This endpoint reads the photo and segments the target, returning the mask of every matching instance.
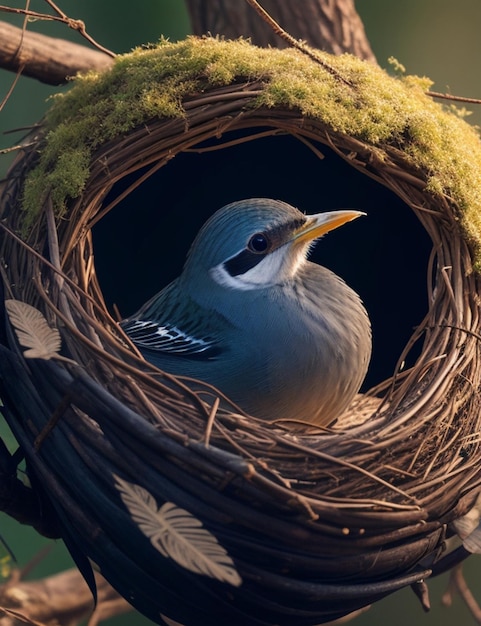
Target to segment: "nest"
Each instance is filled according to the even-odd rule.
[[[52,346],[42,353],[24,353],[12,326],[22,327],[22,319],[3,313],[0,377],[5,414],[23,450],[36,483],[53,505],[64,540],[82,564],[82,554],[96,562],[107,579],[141,611],[160,624],[162,614],[188,625],[213,622],[221,613],[230,624],[317,624],[345,614],[443,569],[442,551],[450,523],[470,510],[479,490],[480,408],[479,274],[474,270],[478,244],[463,219],[462,193],[433,187],[433,171],[413,158],[412,146],[419,142],[405,125],[405,134],[377,141],[339,128],[325,115],[306,114],[298,105],[262,101],[272,82],[265,76],[243,79],[241,69],[221,84],[205,84],[205,68],[199,71],[205,87],[182,92],[182,116],[153,116],[92,148],[82,193],[67,195],[60,215],[51,182],[34,215],[20,209],[26,179],[38,167],[38,154],[48,150],[48,122],[36,130],[12,167],[2,195],[2,272],[5,296],[36,308],[49,329],[61,332],[61,354]],[[400,358],[395,375],[357,399],[335,429],[318,430],[299,424],[266,424],[218,401],[219,392],[207,386],[193,391],[188,380],[176,379],[143,362],[106,307],[93,262],[92,228],[120,199],[104,201],[116,182],[135,172],[142,172],[125,194],[185,150],[226,148],[230,131],[242,131],[242,142],[273,134],[286,133],[313,147],[325,144],[353,167],[390,189],[412,208],[433,242],[427,278],[429,309]],[[373,71],[390,84],[396,81],[356,60],[356,71],[332,58],[337,71],[350,77],[341,90],[356,89]],[[423,349],[413,366],[404,372],[400,367],[413,345],[421,340]],[[307,58],[301,62],[330,84],[338,78]],[[297,52],[264,51],[279,59],[302,57]],[[246,43],[210,42],[206,45],[233,47]],[[439,111],[442,136],[449,116]],[[176,45],[163,46],[166,62]],[[175,52],[185,57],[183,43]],[[436,107],[426,97],[424,107]]]

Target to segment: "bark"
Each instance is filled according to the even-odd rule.
[[[368,42],[362,22],[356,11],[353,0],[261,0],[260,4],[280,26],[296,39],[305,40],[308,44],[334,54],[351,53],[363,59],[375,62],[375,57]],[[199,35],[207,33],[223,35],[227,38],[249,37],[255,45],[281,47],[286,45],[245,1],[237,0],[186,0],[191,19],[194,34]]]
[[[362,22],[355,9],[353,0],[262,0],[262,7],[294,38],[304,40],[310,45],[335,54],[348,52],[375,63],[375,57],[368,42]],[[49,37],[0,22],[0,67],[54,85],[62,84],[78,72],[91,69],[102,70],[111,66],[113,59],[109,54],[61,39]],[[228,38],[249,37],[255,45],[282,47],[286,45],[245,0],[186,0],[191,19],[194,34],[201,35],[206,33],[219,34]]]
[[[87,71],[91,69],[103,70],[111,66],[113,58],[102,52],[61,39],[49,37],[35,32],[23,30],[4,22],[0,22],[0,67],[15,72],[21,70],[23,75],[35,78],[42,82],[53,85],[63,84],[70,77],[81,71]]]

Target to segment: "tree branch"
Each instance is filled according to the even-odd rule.
[[[79,71],[84,72],[92,69],[101,70],[109,69],[113,62],[112,56],[63,39],[49,37],[38,33],[27,31],[4,22],[0,22],[0,67],[15,72],[21,71],[23,75],[35,78],[42,82],[53,85],[58,85],[66,82],[68,77],[74,76]]]
[[[131,604],[119,596],[100,574],[95,574],[98,592],[98,603],[94,612],[92,595],[81,575],[77,570],[72,569],[37,581],[21,581],[16,572],[10,581],[0,587],[0,606],[5,610],[5,614],[0,616],[2,626],[18,626],[22,622],[15,617],[15,613],[19,613],[28,619],[48,625],[61,624],[65,626],[76,626],[90,616],[89,625],[93,626],[106,619],[132,610]]]
[[[366,36],[363,24],[354,6],[354,0],[304,0],[300,2],[296,0],[260,0],[261,7],[284,29],[295,38],[304,40],[310,45],[338,55],[347,52],[372,62],[376,60]],[[255,45],[282,47],[286,45],[246,2],[239,0],[186,0],[191,19],[193,30],[196,35],[208,33],[223,35],[228,38],[249,37]]]
[[[301,3],[294,0],[280,2],[276,0],[261,0],[262,7],[294,38],[304,40],[311,45],[335,54],[348,52],[375,63],[375,57],[366,36],[362,22],[355,9],[354,0],[305,0]],[[64,40],[21,29],[4,22],[0,22],[0,67],[14,72],[18,72],[48,84],[58,85],[66,82],[68,77],[93,69],[101,71],[110,67],[114,59],[108,54]],[[194,33],[200,35],[207,33],[220,34],[228,38],[250,37],[255,45],[282,47],[286,45],[246,2],[239,0],[186,0]]]

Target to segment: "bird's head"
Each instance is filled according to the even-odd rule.
[[[260,289],[283,283],[293,278],[305,262],[309,249],[313,242],[331,230],[362,215],[359,211],[345,210],[306,215],[285,202],[262,198],[256,198],[234,202],[225,206],[212,215],[199,232],[189,252],[183,274],[193,280],[207,276],[220,286],[240,290]]]

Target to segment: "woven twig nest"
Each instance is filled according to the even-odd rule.
[[[150,618],[160,622],[162,614],[186,624],[217,623],[221,615],[228,624],[315,624],[346,614],[403,586],[421,581],[439,566],[449,524],[472,508],[479,488],[480,373],[479,292],[481,149],[476,136],[466,124],[425,97],[422,80],[389,78],[383,71],[350,57],[323,57],[323,66],[295,51],[259,50],[244,42],[190,39],[128,54],[107,74],[86,76],[55,104],[12,168],[2,193],[2,270],[5,298],[29,304],[44,316],[51,331],[43,325],[43,346],[24,353],[20,329],[35,311],[10,302],[2,327],[1,384],[6,416],[23,449],[31,469],[59,515],[64,538],[74,553],[87,555],[122,594]],[[325,145],[352,166],[394,192],[415,213],[433,242],[427,277],[427,312],[399,360],[399,366],[417,340],[423,347],[413,366],[359,397],[335,429],[320,430],[289,424],[269,424],[216,405],[216,390],[190,391],[189,383],[161,374],[138,356],[107,310],[93,263],[92,227],[116,204],[111,193],[117,183],[136,173],[123,195],[184,151],[221,149],[239,140],[239,130],[243,141],[283,132],[312,147]],[[60,358],[53,328],[61,332]]]

